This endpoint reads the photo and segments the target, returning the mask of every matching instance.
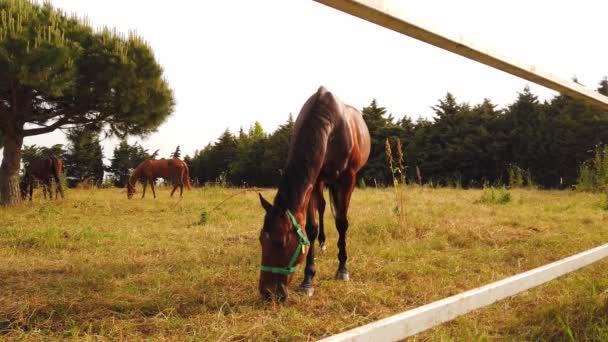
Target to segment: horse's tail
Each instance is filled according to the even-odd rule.
[[[189,191],[190,189],[191,191],[191,185],[190,181],[189,168],[188,166],[185,162],[183,163],[185,167],[184,172],[184,176],[186,185]]]
[[[62,172],[62,163],[60,159],[53,157],[51,160],[52,175],[55,181],[58,182],[59,182],[59,176],[61,176]]]
[[[60,178],[59,178],[62,174],[62,160],[55,157],[51,157],[52,163],[52,175],[56,183],[56,188],[59,192],[63,198],[64,196]],[[52,192],[50,195],[52,199]]]

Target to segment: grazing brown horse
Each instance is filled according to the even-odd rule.
[[[306,258],[304,280],[298,289],[310,297],[313,293],[312,281],[315,274],[314,257],[314,243],[318,233],[318,228],[315,217],[315,211],[319,211],[319,219],[323,233],[322,215],[325,208],[323,189],[325,185],[329,188],[330,199],[335,210],[335,223],[339,234],[338,247],[339,251],[338,256],[339,264],[336,277],[342,280],[349,280],[349,274],[347,270],[346,234],[348,227],[347,214],[351,196],[355,186],[357,173],[368,160],[370,148],[370,135],[361,113],[355,108],[345,104],[324,87],[320,87],[305,103],[299,114],[294,127],[287,164],[273,204],[269,203],[260,195],[260,201],[266,213],[259,239],[262,247],[262,263],[259,282],[259,292],[265,300],[270,300],[274,294],[280,302],[286,300],[288,295],[287,287],[298,265]]]
[[[144,161],[137,166],[129,178],[127,186],[127,195],[130,200],[135,192],[135,184],[139,178],[143,180],[143,190],[142,199],[144,198],[148,182],[149,183],[153,193],[155,199],[156,197],[154,183],[157,178],[169,179],[173,182],[174,186],[171,192],[171,198],[179,185],[180,189],[180,198],[183,194],[183,189],[184,183],[189,190],[191,187],[189,176],[189,169],[186,163],[181,160],[176,158],[166,159],[157,160],[149,159]]]
[[[25,174],[23,180],[20,185],[20,188],[22,199],[25,200],[29,189],[29,200],[32,201],[34,182],[37,179],[43,186],[44,199],[46,199],[47,188],[49,195],[49,199],[53,198],[51,187],[52,180],[54,180],[56,184],[55,198],[58,198],[57,193],[59,192],[64,199],[64,195],[59,177],[62,173],[62,163],[61,159],[52,157],[50,158],[40,158],[31,160],[25,167]]]

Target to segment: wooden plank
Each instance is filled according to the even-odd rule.
[[[474,310],[488,305],[500,300],[537,286],[600,260],[608,256],[608,243],[572,256],[535,269],[450,297],[392,316],[339,334],[320,340],[326,342],[349,341],[396,341],[416,334]]]
[[[315,0],[315,1],[376,24],[462,56],[522,78],[541,85],[608,111],[608,98],[593,90],[588,89],[572,81],[562,79],[543,71],[532,65],[526,65],[514,60],[477,46],[462,37],[455,37],[424,26],[407,17],[404,10],[398,7],[394,1],[382,0]]]

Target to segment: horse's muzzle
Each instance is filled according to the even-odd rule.
[[[288,295],[287,281],[286,276],[277,275],[273,274],[265,274],[265,272],[262,272],[259,289],[263,300],[266,301],[271,301],[284,302],[287,300],[289,293]]]

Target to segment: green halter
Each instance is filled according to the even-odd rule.
[[[292,214],[288,209],[287,212],[289,216],[295,229],[295,231],[299,238],[299,243],[289,263],[286,267],[272,267],[263,265],[260,267],[261,271],[286,275],[289,275],[297,271],[297,266],[294,265],[297,259],[302,252],[304,246],[309,246],[310,244],[309,240],[303,233],[301,227]]]

